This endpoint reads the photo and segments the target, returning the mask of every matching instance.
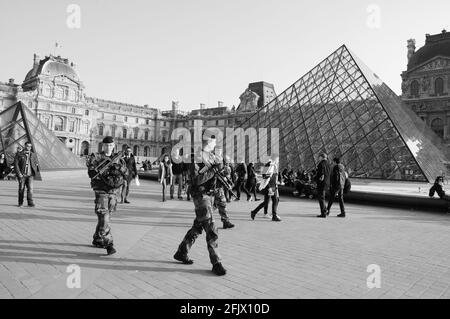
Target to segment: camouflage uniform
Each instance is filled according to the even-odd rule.
[[[113,239],[110,226],[110,214],[116,210],[117,202],[117,192],[121,185],[116,186],[127,177],[127,167],[123,158],[117,159],[116,164],[112,164],[111,168],[100,177],[93,179],[96,174],[95,168],[104,160],[108,157],[102,152],[100,153],[96,153],[91,155],[87,162],[89,178],[92,178],[91,182],[91,186],[95,193],[95,212],[98,218],[98,223],[93,238],[93,245],[100,248],[107,248],[113,246]],[[114,179],[116,185],[111,185],[108,180]],[[116,154],[112,154],[111,157],[115,155]]]
[[[213,219],[214,200],[216,189],[216,183],[213,170],[208,170],[200,174],[200,172],[206,164],[203,163],[193,163],[190,168],[191,181],[192,183],[190,189],[195,208],[196,217],[191,228],[186,234],[178,248],[177,254],[180,254],[183,258],[187,259],[187,255],[190,249],[199,235],[205,230],[206,236],[207,246],[211,263],[214,265],[221,262],[221,258],[217,249],[218,245],[218,231]],[[210,163],[215,162],[215,156],[211,153],[203,151],[202,154],[204,158],[208,158]]]

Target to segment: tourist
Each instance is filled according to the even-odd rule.
[[[8,165],[6,157],[4,153],[1,153],[0,156],[0,180],[3,180],[8,173]]]
[[[272,155],[271,161],[270,161],[264,166],[262,171],[263,179],[259,187],[260,191],[264,194],[264,201],[253,210],[251,212],[251,219],[253,220],[258,212],[264,207],[264,216],[266,217],[268,214],[268,208],[270,200],[272,200],[272,221],[281,221],[281,219],[278,215],[277,212],[279,200],[278,181],[278,163],[279,159],[277,155]]]
[[[25,186],[27,189],[27,202],[29,207],[34,207],[35,205],[33,199],[33,181],[36,175],[39,174],[39,168],[37,156],[32,150],[32,144],[28,140],[25,144],[25,149],[21,152],[16,155],[14,165],[15,170],[17,178],[19,183],[18,202],[18,206],[21,207],[23,206]]]
[[[236,173],[237,177],[236,186],[237,196],[236,200],[238,201],[240,200],[241,190],[242,190],[246,193],[247,197],[247,201],[251,201],[252,198],[245,185],[248,176],[247,173],[247,168],[244,160],[242,159],[240,163],[236,166]]]
[[[177,195],[178,199],[183,199],[182,194],[182,190],[184,187],[184,182],[183,178],[184,166],[182,159],[177,153],[172,159],[172,170],[173,176],[172,183],[170,187],[170,193],[171,199],[173,199],[174,193],[175,184],[178,184],[178,190]]]
[[[128,172],[123,185],[120,192],[121,196],[121,203],[125,203],[129,204],[128,198],[130,187],[130,185],[133,179],[138,178],[137,171],[137,167],[135,159],[135,157],[132,153],[132,151],[131,147],[127,147],[123,158],[127,166]]]
[[[167,185],[172,185],[173,175],[172,169],[172,165],[171,163],[168,155],[165,155],[163,160],[160,164],[159,167],[158,178],[158,182],[162,184],[162,201],[164,202],[166,201],[165,196],[165,192]],[[171,196],[171,199],[173,199],[173,196]]]
[[[346,216],[343,196],[346,178],[346,174],[345,170],[344,165],[340,163],[340,159],[336,156],[333,160],[334,164],[331,174],[330,183],[330,191],[326,214],[329,215],[331,208],[336,197],[336,195],[339,202],[340,210],[341,213],[336,217],[344,217]]]
[[[257,181],[255,168],[253,163],[249,163],[247,169],[248,175],[246,187],[250,194],[254,193],[253,194],[254,198],[255,201],[259,201],[256,194],[256,189]]]
[[[322,218],[326,218],[327,214],[325,203],[325,195],[329,188],[330,182],[330,166],[327,160],[327,154],[321,153],[319,156],[319,163],[317,167],[316,177],[317,189],[317,194],[320,207],[320,214],[316,217]]]

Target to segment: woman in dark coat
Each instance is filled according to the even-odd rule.
[[[249,163],[247,168],[247,172],[248,176],[247,183],[246,187],[250,194],[254,193],[253,194],[254,196],[254,200],[257,201],[259,200],[256,195],[256,183],[257,185],[256,172],[253,163]]]

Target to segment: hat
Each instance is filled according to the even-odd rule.
[[[112,143],[114,142],[114,138],[111,136],[106,136],[103,140],[102,142],[105,143]]]

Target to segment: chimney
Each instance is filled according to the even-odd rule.
[[[206,109],[205,108],[205,104],[201,103],[200,104],[200,110]]]
[[[40,59],[40,57],[36,54],[34,54],[33,68],[39,65]]]
[[[12,77],[11,79],[10,77],[9,82],[8,84],[12,86],[14,85],[14,81],[15,81]]]
[[[222,101],[218,101],[218,107],[220,107],[218,108],[223,107],[223,102]]]
[[[415,52],[416,47],[415,46],[416,42],[415,39],[410,39],[408,40],[407,41],[407,56],[408,62],[409,62],[412,56]]]

